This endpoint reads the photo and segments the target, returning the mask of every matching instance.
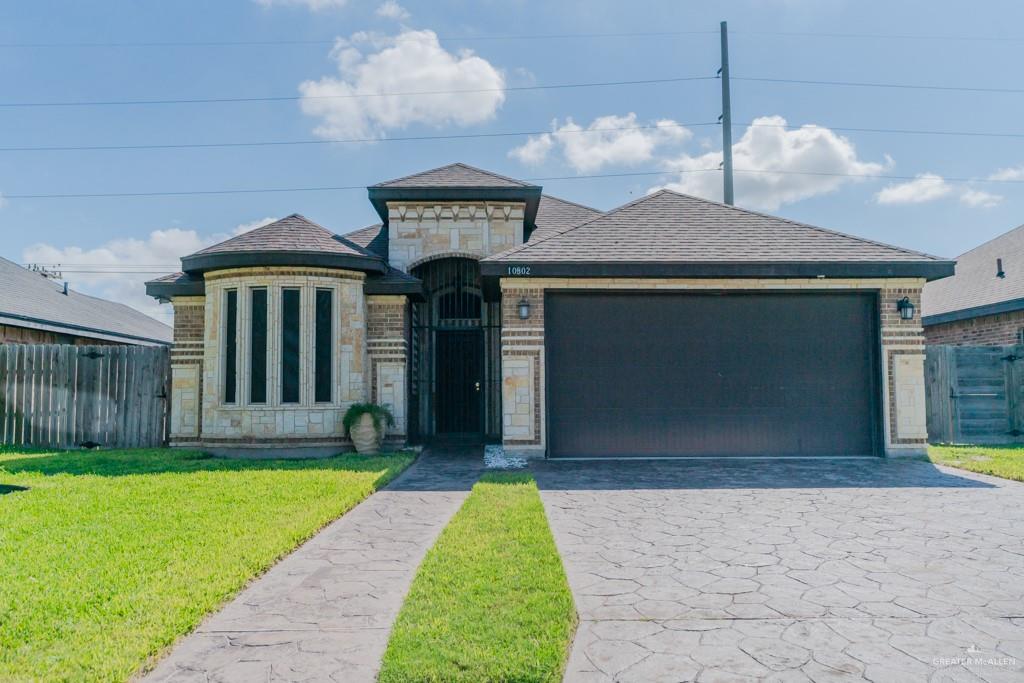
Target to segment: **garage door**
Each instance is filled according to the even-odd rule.
[[[763,294],[740,293],[551,293],[545,301],[548,439],[550,457],[778,456],[875,455],[878,442],[876,298],[873,294],[837,293]]]

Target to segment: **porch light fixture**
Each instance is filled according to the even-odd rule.
[[[524,296],[518,303],[518,313],[519,319],[524,320],[528,319],[530,315],[530,302]]]
[[[914,318],[915,310],[915,305],[910,301],[909,297],[905,296],[897,302],[896,307],[902,320],[911,320]]]

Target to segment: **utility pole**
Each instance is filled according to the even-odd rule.
[[[722,112],[721,117],[723,144],[723,202],[729,205],[734,205],[733,178],[732,139],[730,91],[727,21],[722,21],[720,25],[721,43],[721,67],[719,72],[721,80],[722,92]]]

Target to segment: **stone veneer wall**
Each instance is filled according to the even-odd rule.
[[[884,449],[889,456],[918,454],[924,451],[927,441],[924,395],[924,338],[919,315],[907,322],[900,318],[895,306],[900,297],[908,296],[920,312],[920,294],[925,280],[913,278],[893,279],[642,279],[620,279],[502,278],[501,283],[503,307],[502,312],[503,443],[507,451],[514,454],[537,457],[545,455],[544,356],[544,291],[558,289],[683,290],[732,289],[757,290],[819,290],[842,289],[878,291],[880,304],[880,320]],[[531,315],[526,321],[518,318],[518,301],[523,298],[531,302]]]
[[[394,414],[396,425],[388,434],[388,441],[405,442],[407,435],[407,358],[409,342],[408,305],[406,296],[380,295],[371,295],[367,298],[367,341],[371,395],[376,403],[389,406]]]
[[[520,202],[493,203],[489,202],[456,202],[429,204],[388,202],[389,264],[404,272],[433,256],[464,256],[472,258],[481,258],[522,243],[523,237],[525,205]]]
[[[267,446],[284,443],[337,444],[344,439],[342,416],[350,404],[367,399],[366,305],[363,293],[364,273],[334,269],[298,267],[256,267],[231,269],[207,273],[204,313],[205,338],[203,348],[201,441],[205,444],[240,444]],[[279,361],[281,288],[301,287],[300,403],[283,405],[280,401]],[[312,344],[314,313],[313,291],[319,287],[334,290],[334,395],[331,403],[314,403],[312,392],[313,369]],[[250,288],[266,288],[268,292],[268,387],[266,404],[249,404],[247,358],[249,322],[249,293]],[[222,310],[228,289],[238,289],[238,373],[237,403],[228,405],[223,403],[223,347]]]
[[[925,326],[925,342],[930,345],[955,345],[959,346],[1012,345],[1021,343],[1024,326],[1024,310],[991,315]]]

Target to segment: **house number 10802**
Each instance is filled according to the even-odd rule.
[[[518,266],[508,266],[508,274],[516,276],[526,276],[530,275],[531,271],[530,266],[516,265]]]

